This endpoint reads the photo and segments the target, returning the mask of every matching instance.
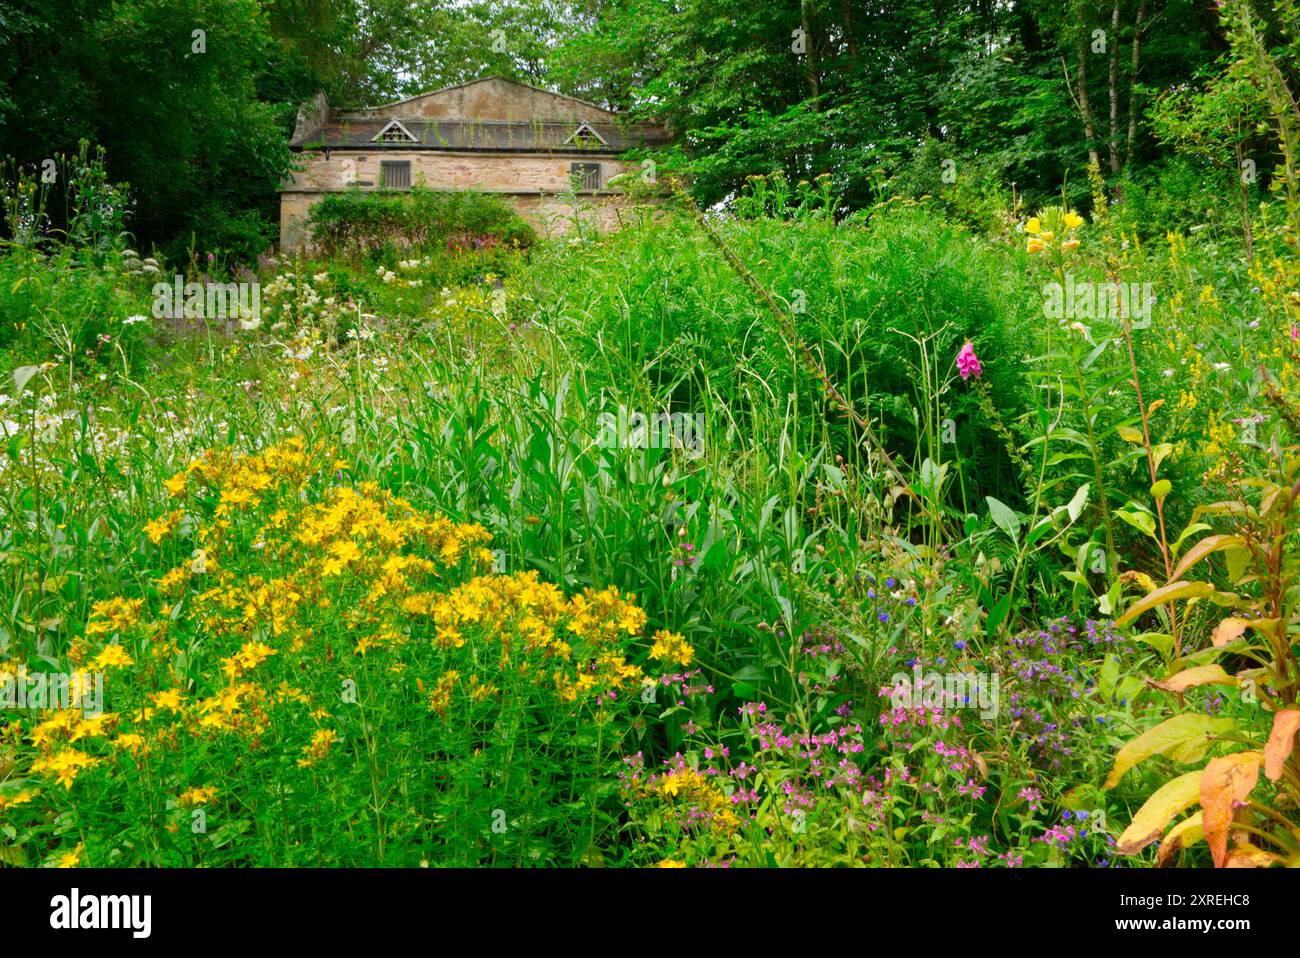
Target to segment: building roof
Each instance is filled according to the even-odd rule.
[[[416,102],[425,98],[469,88],[480,84],[497,83],[508,84],[556,98],[566,100],[615,116],[617,112],[580,98],[558,93],[517,80],[499,76],[493,74],[449,86],[432,91],[428,91],[385,104],[367,108],[359,112],[381,111]]]
[[[322,92],[301,107],[290,147],[296,149],[436,150],[498,152],[541,152],[617,154],[630,149],[664,144],[669,138],[663,126],[629,123],[616,112],[579,99],[499,77],[487,77],[362,110],[340,111],[331,108]]]
[[[363,149],[478,151],[493,152],[547,152],[616,154],[635,148],[661,145],[667,138],[662,129],[648,125],[628,125],[612,122],[538,120],[528,121],[437,119],[398,116],[369,118],[332,118],[323,125],[295,137],[290,144],[294,149],[344,148]],[[376,140],[380,133],[390,127],[400,139],[390,142]],[[574,136],[584,125],[594,136]],[[407,139],[402,133],[408,133],[414,140]]]

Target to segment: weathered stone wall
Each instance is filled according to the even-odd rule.
[[[541,191],[562,192],[569,190],[571,163],[600,163],[602,188],[613,176],[627,171],[629,166],[609,157],[580,152],[565,155],[545,154],[497,154],[474,152],[410,151],[381,147],[371,150],[330,150],[328,160],[323,152],[302,152],[298,158],[304,168],[285,188],[291,190],[326,191],[342,190],[355,180],[378,188],[382,183],[381,161],[411,161],[411,180],[414,185],[423,177],[425,186],[436,189],[475,189],[485,191]]]
[[[475,190],[497,194],[514,205],[544,235],[561,235],[572,229],[573,203],[567,196],[571,162],[600,162],[602,186],[612,177],[628,171],[629,165],[607,157],[578,154],[567,156],[429,152],[383,149],[366,151],[332,151],[327,160],[323,153],[309,152],[299,155],[304,169],[281,194],[280,247],[287,252],[307,243],[307,210],[326,193],[344,189],[353,179],[376,186],[382,182],[380,160],[409,160],[412,164],[412,183],[419,183],[421,175],[429,188]],[[601,230],[618,226],[618,210],[629,205],[625,197],[615,190],[579,194],[580,218]]]
[[[530,120],[535,119],[609,121],[613,114],[597,107],[544,91],[492,78],[463,86],[427,94],[396,104],[350,114],[356,116],[391,117],[463,118],[509,120]]]

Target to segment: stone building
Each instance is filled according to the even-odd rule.
[[[618,158],[629,149],[659,145],[669,138],[662,127],[628,123],[618,114],[587,102],[500,78],[486,78],[369,109],[346,112],[333,111],[322,92],[300,109],[290,146],[303,168],[292,175],[281,190],[281,248],[289,251],[307,242],[307,210],[326,193],[343,191],[354,184],[362,189],[408,189],[419,182],[433,189],[473,189],[507,199],[544,234],[562,233],[571,222],[575,194],[583,217],[606,229],[617,222],[617,209],[628,201],[610,180],[634,167]]]

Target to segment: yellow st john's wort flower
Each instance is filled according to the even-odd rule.
[[[87,635],[107,635],[127,629],[138,621],[143,607],[143,599],[128,599],[117,597],[99,602],[93,604],[90,619],[86,628]]]
[[[69,790],[81,771],[99,764],[100,760],[76,749],[64,749],[52,756],[38,758],[32,765],[32,771],[39,773],[51,772],[59,783]]]
[[[53,863],[54,867],[62,869],[79,867],[84,850],[84,843],[80,843],[71,851],[62,853],[56,857]]]
[[[187,808],[207,804],[216,798],[217,791],[215,787],[208,786],[206,787],[192,787],[182,792],[177,798],[178,807]]]
[[[177,527],[184,514],[183,510],[175,510],[168,515],[148,522],[144,528],[145,534],[152,543],[158,544],[172,531]]]
[[[30,790],[23,790],[11,796],[0,795],[0,814],[3,814],[7,809],[30,803],[35,798],[38,793]]]
[[[134,661],[122,646],[118,644],[109,644],[90,662],[91,670],[96,671],[104,671],[110,668],[121,668],[133,665]]]
[[[689,665],[693,657],[693,647],[687,643],[681,634],[665,630],[659,630],[654,637],[649,657],[657,661],[673,662],[683,666]]]
[[[310,743],[304,748],[305,758],[298,759],[297,764],[301,767],[309,767],[328,754],[332,745],[340,739],[338,733],[330,729],[319,729],[314,733]]]
[[[181,693],[179,689],[174,688],[152,694],[150,697],[154,704],[155,708],[162,710],[181,711]]]

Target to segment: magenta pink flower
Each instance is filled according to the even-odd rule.
[[[982,374],[982,367],[974,351],[972,344],[968,339],[960,350],[956,359],[956,363],[962,379],[966,380],[973,376],[977,378]]]

